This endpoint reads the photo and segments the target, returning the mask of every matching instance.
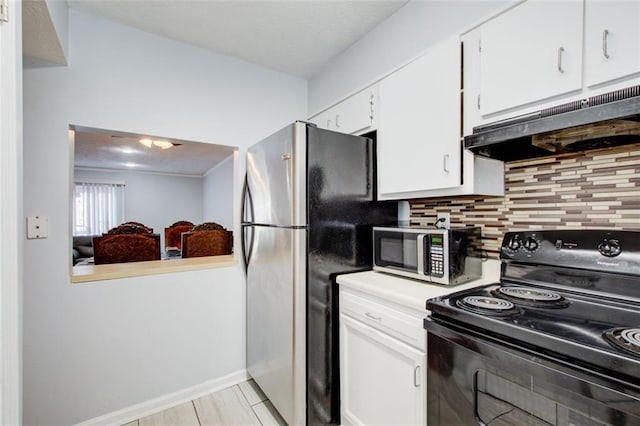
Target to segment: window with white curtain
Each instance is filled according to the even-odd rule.
[[[121,224],[124,220],[124,190],[125,186],[123,182],[74,181],[73,227],[73,235],[96,235],[107,232],[110,229]]]

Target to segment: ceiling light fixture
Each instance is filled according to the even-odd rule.
[[[172,147],[175,145],[171,142],[169,141],[157,140],[153,140],[148,138],[144,138],[139,140],[139,142],[148,148],[152,148],[152,146],[158,147],[164,150]]]

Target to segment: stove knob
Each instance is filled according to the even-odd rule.
[[[507,246],[509,249],[514,251],[518,250],[521,246],[522,244],[520,239],[516,238],[512,238],[508,243]]]
[[[603,255],[609,257],[614,257],[620,254],[622,250],[619,244],[618,240],[610,240],[604,239],[598,246],[598,251]]]
[[[525,241],[523,245],[525,249],[526,250],[530,252],[534,251],[539,247],[539,243],[532,237],[528,237]]]

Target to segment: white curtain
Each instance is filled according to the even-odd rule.
[[[75,192],[73,210],[73,225],[74,223],[73,235],[97,235],[106,232],[110,229],[122,223],[124,216],[124,184],[120,183],[107,183],[75,182]]]

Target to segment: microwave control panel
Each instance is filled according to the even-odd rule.
[[[444,276],[444,236],[439,234],[429,234],[429,254],[428,258],[430,275],[440,278]]]

